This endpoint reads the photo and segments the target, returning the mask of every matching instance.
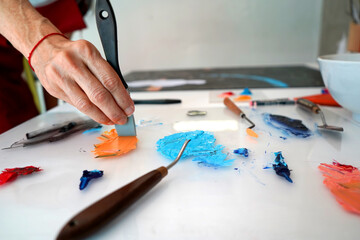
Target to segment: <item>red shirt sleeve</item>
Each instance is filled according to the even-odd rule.
[[[85,28],[86,26],[81,13],[75,0],[59,0],[55,2],[48,5],[37,8],[40,13],[47,18],[63,33],[68,33]],[[0,35],[0,45],[5,46],[7,45],[6,40],[3,36]]]

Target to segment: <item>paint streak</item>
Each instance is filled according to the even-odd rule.
[[[242,79],[259,81],[268,83],[268,84],[278,87],[286,88],[289,85],[279,80],[267,77],[255,75],[237,74],[224,73],[216,74],[218,73],[214,73],[212,74],[202,74],[201,77],[206,78],[206,77],[213,78],[235,78]]]
[[[161,122],[158,121],[160,120],[139,120],[138,124],[136,124],[136,127],[145,127],[152,126],[163,125],[163,123]]]
[[[275,158],[273,166],[274,171],[275,169],[276,174],[282,177],[283,177],[291,183],[293,183],[292,179],[290,177],[290,171],[288,168],[288,166],[284,160],[284,158],[281,151],[273,153],[275,154]]]
[[[100,137],[96,138],[103,142],[102,143],[94,145],[95,149],[92,151],[96,156],[96,158],[100,158],[118,156],[122,155],[132,150],[136,149],[136,145],[138,140],[136,136],[118,136],[115,129],[113,129],[109,131],[105,131]]]
[[[42,171],[43,170],[38,167],[30,166],[25,166],[27,167],[19,168],[8,168],[4,169],[0,175],[0,185],[2,185],[8,182],[13,181],[19,176],[22,175],[28,175],[33,173],[36,172]]]
[[[84,131],[82,134],[87,134],[101,131],[102,126],[100,124],[98,127],[92,128]]]
[[[249,101],[253,98],[249,95],[241,95],[239,96],[235,98],[234,97],[234,101],[238,102],[241,101]]]
[[[249,156],[249,152],[247,148],[239,148],[235,150],[234,149],[233,153],[244,156],[244,157],[248,157]]]
[[[82,190],[86,188],[89,182],[93,179],[99,178],[103,176],[103,171],[101,170],[91,170],[93,171],[84,170],[83,173],[82,177],[80,178],[80,182],[79,189]]]
[[[253,137],[258,138],[258,134],[253,131],[252,129],[248,128],[247,127],[246,131],[248,135]]]
[[[350,165],[341,164],[334,160],[332,164],[321,163],[318,168],[322,171],[322,173],[325,178],[323,182],[336,198],[337,202],[341,204],[343,208],[350,212],[355,213],[360,215],[360,172],[357,168]]]
[[[252,95],[252,93],[249,88],[244,88],[243,92],[239,94],[242,95]]]
[[[312,132],[303,124],[301,120],[289,118],[285,116],[277,115],[276,115],[265,113],[264,115],[263,113],[263,118],[264,122],[270,126],[280,130],[285,134],[289,136],[289,135],[293,135],[297,137],[307,138],[308,137],[312,135]]]
[[[187,147],[183,153],[182,157],[183,159],[193,157],[193,161],[198,162],[206,166],[213,167],[224,167],[229,166],[233,164],[234,159],[226,160],[227,154],[223,153],[224,146],[220,145],[215,145],[216,139],[212,133],[199,130],[194,131],[177,133],[167,136],[157,141],[157,149],[162,155],[171,160],[174,160],[177,156],[183,144],[187,139],[191,139]]]
[[[219,98],[224,98],[229,97],[234,95],[234,93],[230,91],[228,92],[224,92],[218,95]]]

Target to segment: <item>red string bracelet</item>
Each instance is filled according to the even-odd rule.
[[[30,52],[28,58],[28,62],[32,70],[34,71],[34,70],[31,64],[31,59],[32,55],[35,50],[41,43],[43,41],[47,38],[53,35],[59,35],[65,37],[67,39],[68,39],[64,34],[56,32],[48,34],[43,37],[38,41]]]

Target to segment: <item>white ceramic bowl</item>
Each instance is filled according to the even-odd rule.
[[[356,121],[360,122],[360,54],[347,53],[347,54],[328,55],[319,57],[318,59],[322,76],[326,87],[328,88],[330,93],[333,97],[340,105],[349,110],[353,113],[353,117]]]

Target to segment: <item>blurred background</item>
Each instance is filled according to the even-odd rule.
[[[124,74],[134,71],[231,67],[292,65],[315,62],[318,55],[346,52],[348,27],[351,20],[349,1],[329,0],[233,0],[184,0],[180,1],[170,0],[111,0],[117,18],[119,51],[121,68]],[[96,26],[93,3],[92,9],[86,14],[87,29],[73,34],[73,40],[83,38],[91,42],[102,52],[102,48]]]

